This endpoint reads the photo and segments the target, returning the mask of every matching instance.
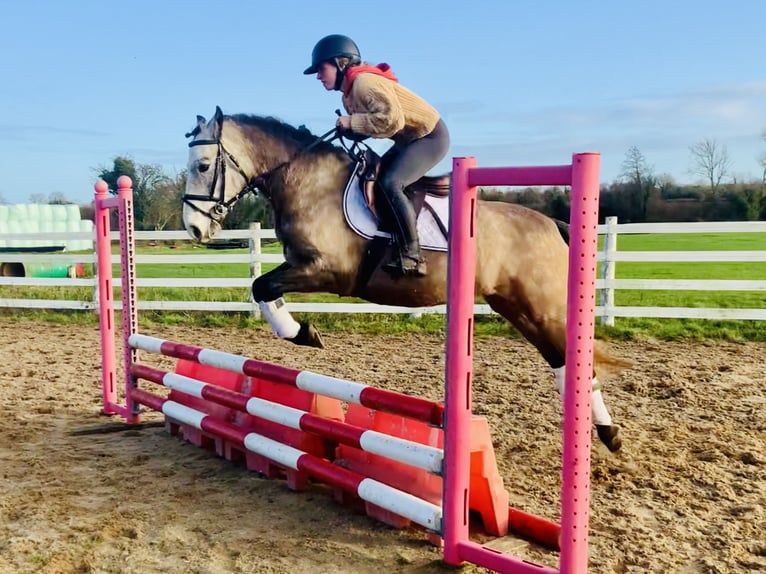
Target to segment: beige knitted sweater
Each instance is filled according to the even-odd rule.
[[[405,143],[428,135],[435,127],[440,118],[438,112],[422,98],[398,83],[387,78],[371,73],[362,73],[355,78],[349,93],[343,96],[343,104],[350,117],[352,131],[375,138],[389,138],[398,143]]]

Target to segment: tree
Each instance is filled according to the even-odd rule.
[[[255,195],[251,194],[245,197],[236,204],[228,214],[224,224],[224,229],[245,229],[249,227],[250,223],[259,222],[265,228],[273,227],[273,215],[269,201],[260,194]]]
[[[185,169],[173,179],[167,178],[153,186],[145,197],[144,226],[155,230],[182,229],[182,205],[181,198],[185,190],[187,175]]]
[[[632,203],[636,204],[637,218],[645,221],[647,213],[649,200],[651,193],[655,186],[655,178],[653,172],[653,166],[649,165],[646,159],[638,147],[632,146],[627,150],[622,166],[621,176],[630,186],[633,196]]]
[[[70,200],[61,192],[53,192],[46,196],[42,193],[32,193],[29,197],[29,202],[35,204],[64,205],[76,203]]]
[[[671,174],[666,173],[662,173],[656,176],[656,187],[660,193],[660,197],[663,199],[667,199],[673,197],[680,188]]]
[[[727,176],[731,167],[731,163],[726,146],[724,145],[719,146],[716,140],[706,138],[690,146],[689,150],[692,155],[693,164],[691,172],[704,178],[709,182],[711,192],[715,193],[718,189],[723,178]]]
[[[117,181],[119,177],[125,175],[131,178],[133,185],[133,200],[135,224],[137,229],[143,229],[147,226],[144,221],[148,199],[154,189],[159,186],[167,183],[169,179],[162,171],[161,166],[154,164],[136,164],[132,159],[120,156],[113,158],[113,165],[111,169],[102,167],[97,170],[98,176],[108,184],[110,193],[117,194]]]
[[[647,179],[653,178],[652,172],[653,168],[649,166],[646,159],[638,147],[633,146],[628,149],[625,155],[622,165],[621,177],[630,182],[636,183],[638,186],[643,188]]]
[[[120,156],[116,156],[112,161],[112,169],[102,166],[96,169],[97,175],[107,183],[110,193],[116,195],[117,193],[117,181],[119,177],[125,175],[130,177],[135,187],[138,179],[136,175],[136,164],[132,159]]]
[[[762,184],[765,189],[766,187],[766,152],[760,157],[759,163],[762,169]],[[766,144],[766,128],[764,128],[761,133],[761,137]]]
[[[54,205],[66,205],[75,203],[67,198],[62,192],[51,192],[48,197],[48,203]]]

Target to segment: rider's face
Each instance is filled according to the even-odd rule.
[[[326,90],[334,90],[338,71],[335,65],[331,62],[325,61],[318,66],[317,73],[317,79],[321,81]]]

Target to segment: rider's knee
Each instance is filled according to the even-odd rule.
[[[397,195],[404,192],[407,183],[403,181],[393,173],[384,173],[379,180],[379,184],[384,193],[389,196]]]

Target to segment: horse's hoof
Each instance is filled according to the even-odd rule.
[[[619,427],[615,425],[596,425],[597,434],[602,443],[612,452],[620,450],[622,443],[619,433]]]
[[[295,344],[303,346],[307,346],[319,348],[325,348],[319,331],[310,323],[304,322],[300,322],[300,328],[297,335],[289,340]]]

